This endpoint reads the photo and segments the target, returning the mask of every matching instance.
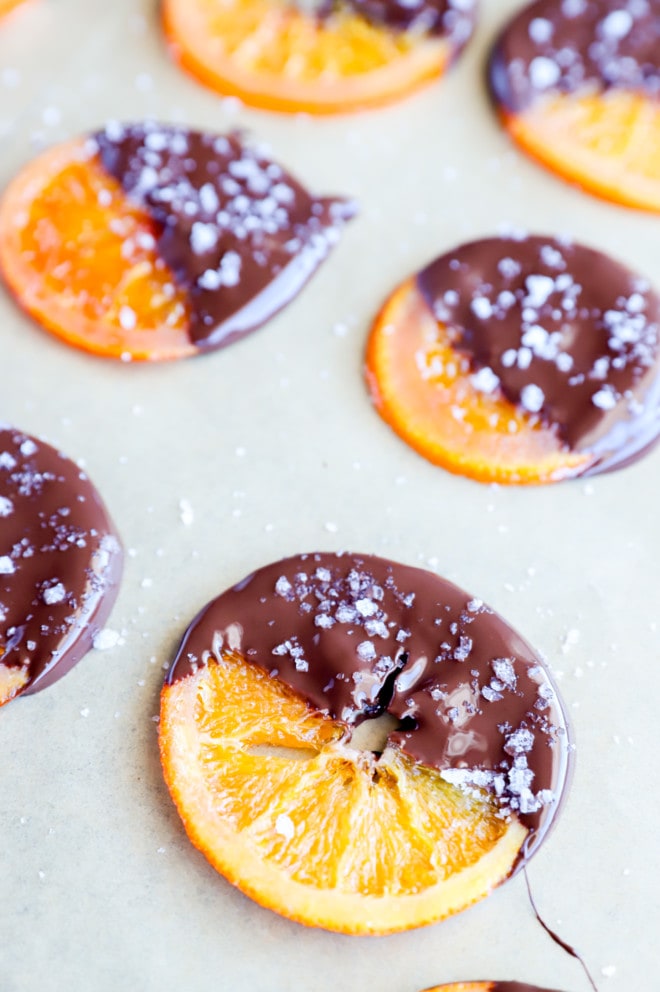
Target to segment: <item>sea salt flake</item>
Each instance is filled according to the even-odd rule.
[[[15,566],[13,561],[9,556],[5,555],[6,556],[0,556],[0,575],[7,575],[15,573]]]
[[[46,605],[53,605],[61,602],[65,599],[66,593],[64,585],[59,581],[56,585],[46,588],[42,594],[42,599]]]
[[[537,56],[531,62],[529,68],[530,80],[534,89],[541,90],[549,89],[559,81],[561,74],[561,70],[556,61],[544,56]]]
[[[114,630],[109,628],[105,628],[98,632],[97,632],[93,639],[93,646],[95,650],[107,650],[116,647],[120,640],[120,634]]]
[[[542,408],[545,401],[545,396],[543,391],[537,384],[527,384],[521,391],[520,399],[523,407],[530,412],[535,413],[539,412]]]

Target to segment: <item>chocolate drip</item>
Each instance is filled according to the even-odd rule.
[[[354,205],[342,200],[312,197],[295,179],[263,153],[244,144],[237,134],[221,136],[175,127],[149,124],[111,125],[94,136],[103,168],[120,182],[125,192],[151,215],[158,227],[157,250],[188,297],[191,315],[190,338],[201,350],[223,346],[260,326],[294,298],[339,238],[340,225],[354,215]]]
[[[389,742],[423,764],[440,769],[447,780],[465,789],[489,789],[505,811],[515,813],[533,833],[523,857],[530,857],[553,822],[566,783],[569,753],[566,719],[549,676],[538,655],[492,609],[432,573],[369,556],[313,554],[291,558],[262,568],[210,603],[189,627],[167,678],[172,684],[225,652],[235,651],[302,694],[313,707],[350,727],[385,711],[400,719],[399,728],[389,736]]]
[[[30,693],[51,685],[83,657],[108,616],[117,594],[123,561],[121,545],[111,521],[92,483],[75,464],[46,443],[7,427],[0,427],[0,690],[4,679],[20,679],[19,691]],[[12,691],[3,699],[0,691],[0,703],[17,693]]]
[[[469,358],[475,386],[485,392],[500,390],[505,397],[554,430],[571,449],[594,455],[587,472],[603,472],[633,462],[657,442],[660,432],[660,297],[650,289],[648,282],[599,252],[571,243],[543,237],[489,239],[464,245],[434,261],[417,276],[418,287],[438,320],[454,335],[454,347]]]
[[[522,111],[545,93],[573,93],[586,90],[617,88],[640,91],[652,98],[660,97],[660,0],[539,0],[524,8],[505,28],[493,50],[489,71],[491,89],[497,101],[513,112]]]
[[[443,37],[449,42],[454,53],[458,53],[466,44],[474,29],[477,13],[477,0],[417,0],[413,3],[402,0],[347,0],[346,6],[372,23],[404,31],[408,30]]]

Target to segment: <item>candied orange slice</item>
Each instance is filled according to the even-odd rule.
[[[20,304],[47,329],[68,343],[101,356],[137,360],[160,360],[186,357],[197,352],[187,333],[190,320],[185,293],[175,285],[173,275],[155,251],[155,224],[145,211],[131,203],[119,184],[102,166],[81,140],[54,147],[27,165],[11,183],[0,203],[0,264],[7,282]]]
[[[528,109],[514,113],[505,110],[501,112],[503,122],[512,136],[531,156],[556,173],[596,195],[620,204],[654,212],[660,212],[660,101],[624,89],[613,89],[603,93],[557,95],[535,101]]]
[[[470,795],[445,782],[438,771],[416,763],[390,746],[380,756],[347,747],[345,726],[312,709],[294,690],[233,653],[162,689],[160,747],[166,781],[189,836],[216,869],[258,903],[300,923],[351,934],[385,934],[439,921],[484,897],[509,875],[528,831],[515,819],[505,820],[489,795]]]
[[[365,18],[347,10],[322,19],[290,3],[273,0],[164,0],[162,10],[165,32],[175,58],[199,80],[222,94],[238,96],[250,105],[280,111],[328,114],[380,105],[399,98],[444,71],[452,55],[451,43],[442,38],[395,30],[369,23]]]
[[[493,992],[497,987],[497,983],[489,982],[461,982],[445,985],[435,986],[423,991],[425,992]]]
[[[451,471],[484,482],[533,484],[557,481],[579,473],[589,461],[589,456],[568,451],[552,429],[543,426],[538,417],[520,410],[498,392],[487,394],[479,391],[471,384],[469,360],[452,346],[455,338],[450,329],[438,322],[417,287],[413,278],[402,284],[389,298],[376,319],[369,338],[366,359],[366,376],[372,399],[379,413],[402,438],[427,459]]]

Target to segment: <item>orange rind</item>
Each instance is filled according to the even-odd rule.
[[[398,99],[444,72],[457,48],[448,38],[414,30],[401,30],[374,23],[348,5],[327,16],[289,3],[279,3],[272,0],[163,0],[162,13],[165,34],[175,59],[202,82],[223,95],[234,96],[253,106],[275,111],[332,114],[377,106]]]

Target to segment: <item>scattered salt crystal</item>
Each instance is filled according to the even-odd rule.
[[[118,632],[109,628],[104,628],[95,635],[93,639],[93,647],[97,650],[107,650],[116,647],[120,640],[120,636]]]
[[[7,497],[0,495],[0,517],[6,517],[10,515],[13,511],[14,507],[12,501]]]
[[[529,37],[537,44],[542,44],[547,42],[551,39],[554,32],[554,27],[551,21],[546,18],[537,17],[532,19],[529,25]]]
[[[538,56],[531,61],[529,68],[530,80],[534,89],[541,90],[548,89],[558,82],[561,75],[561,71],[559,65],[553,60],[544,56]]]
[[[15,573],[15,567],[14,563],[10,557],[6,555],[0,557],[0,575],[7,575]]]
[[[191,504],[187,499],[184,498],[179,501],[180,519],[184,526],[191,526],[194,521],[194,511]]]
[[[480,319],[487,319],[492,316],[493,308],[489,300],[483,296],[478,296],[473,299],[471,303],[471,311]]]
[[[529,384],[522,388],[520,399],[522,406],[530,412],[536,413],[541,410],[545,400],[545,396],[543,390],[535,384]]]
[[[62,583],[58,582],[57,584],[45,589],[42,594],[42,599],[46,605],[53,605],[61,602],[65,599],[66,591]]]
[[[601,31],[607,40],[613,40],[617,41],[625,37],[630,31],[634,23],[633,17],[629,11],[625,10],[614,10],[605,17],[600,25]]]

